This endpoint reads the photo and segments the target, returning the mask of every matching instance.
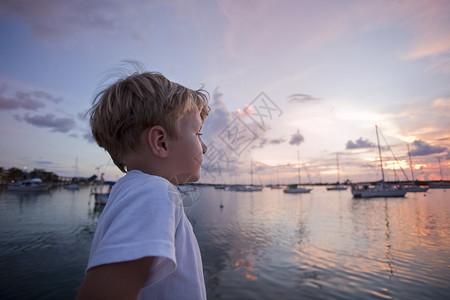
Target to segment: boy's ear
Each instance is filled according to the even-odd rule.
[[[167,132],[160,126],[158,125],[151,127],[147,134],[147,142],[150,148],[155,155],[160,158],[166,158],[168,155],[168,145],[167,141],[168,137]]]

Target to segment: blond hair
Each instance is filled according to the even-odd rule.
[[[90,116],[90,121],[93,137],[99,146],[105,149],[110,155],[114,163],[122,172],[126,172],[123,158],[128,152],[136,149],[139,144],[140,137],[143,131],[156,125],[163,127],[167,131],[169,138],[177,138],[179,132],[177,122],[180,117],[186,113],[195,110],[199,111],[203,122],[209,112],[208,100],[208,94],[204,89],[192,90],[170,81],[159,73],[153,72],[144,73],[135,73],[124,79],[119,80],[109,87],[97,94],[93,101],[93,105],[89,112]]]

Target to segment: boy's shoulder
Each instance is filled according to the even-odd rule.
[[[141,171],[137,170],[132,170],[128,172],[124,176],[117,181],[113,188],[119,193],[143,193],[149,196],[164,196],[163,199],[167,196],[173,200],[180,197],[178,189],[171,183],[165,178],[153,175],[147,174]]]
[[[139,170],[131,170],[126,173],[122,178],[120,178],[118,182],[125,182],[129,183],[139,181],[145,181],[149,183],[150,184],[156,184],[171,185],[171,183],[166,179],[162,177],[145,173]]]

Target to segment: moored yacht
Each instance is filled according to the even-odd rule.
[[[293,194],[302,193],[308,193],[313,189],[303,187],[297,184],[290,184],[292,185],[288,185],[283,191],[285,193],[295,193]]]
[[[311,188],[306,188],[301,186],[300,184],[301,180],[300,171],[300,160],[299,151],[297,151],[298,169],[297,167],[298,179],[299,184],[292,184],[287,186],[283,191],[285,193],[290,193],[294,194],[303,193],[308,193],[313,189]]]
[[[336,153],[337,172],[337,173],[338,177],[338,179],[337,184],[327,187],[327,190],[331,191],[342,190],[346,190],[347,188],[348,187],[340,183],[340,173],[339,162],[338,153]]]
[[[30,179],[25,179],[15,183],[13,183],[8,186],[8,190],[11,191],[25,191],[29,192],[40,191],[47,191],[50,189],[50,185],[45,183],[39,178],[32,178]]]
[[[357,184],[352,184],[351,190],[353,197],[358,198],[386,197],[404,197],[408,190],[402,188],[399,184],[390,184],[385,182],[385,180],[381,150],[379,139],[378,128],[375,124],[376,132],[380,164],[382,179],[381,181],[374,184],[361,183]]]
[[[383,181],[374,184],[354,184],[351,186],[351,190],[353,197],[358,198],[363,198],[384,197],[404,197],[408,190],[402,188],[398,185],[389,184]]]

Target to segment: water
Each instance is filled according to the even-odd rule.
[[[317,186],[310,194],[293,195],[266,188],[261,192],[232,192],[205,187],[186,196],[186,212],[194,227],[203,256],[208,299],[446,299],[450,298],[450,220],[449,191],[437,189],[422,193],[408,193],[406,198],[352,199],[350,191],[328,191]],[[0,299],[73,299],[83,278],[91,241],[100,212],[95,210],[87,187],[76,191],[56,189],[44,194],[24,194],[0,191]]]

